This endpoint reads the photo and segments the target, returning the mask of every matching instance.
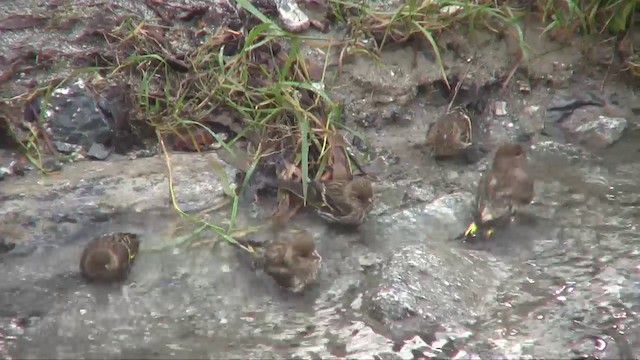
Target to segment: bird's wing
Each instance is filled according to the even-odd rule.
[[[320,192],[323,201],[327,208],[326,210],[336,216],[342,216],[346,215],[350,212],[352,207],[347,200],[349,195],[350,190],[349,186],[342,183],[323,183],[317,182],[313,184]]]
[[[528,204],[532,199],[534,195],[534,182],[532,178],[524,169],[520,168],[515,168],[511,173],[512,180],[511,185],[510,193],[512,200],[522,204]]]
[[[476,193],[475,203],[474,210],[474,221],[481,223],[482,221],[482,213],[486,205],[487,199],[490,194],[492,190],[493,186],[490,184],[493,178],[489,172],[485,172],[481,177],[478,183],[478,187]]]
[[[461,113],[455,118],[457,127],[459,132],[459,140],[463,145],[467,146],[471,143],[472,139],[472,127],[471,120],[468,115],[463,112],[459,112]]]

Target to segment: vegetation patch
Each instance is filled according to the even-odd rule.
[[[0,127],[31,163],[46,173],[45,154],[60,156],[48,132],[48,101],[55,92],[82,77],[114,135],[106,145],[124,153],[152,139],[157,139],[170,167],[169,150],[200,151],[213,147],[227,150],[245,175],[239,188],[254,196],[260,184],[252,180],[257,176],[273,176],[302,182],[305,193],[309,181],[352,176],[357,167],[340,132],[344,128],[340,104],[334,102],[325,89],[328,58],[319,64],[307,59],[301,43],[310,36],[291,34],[278,27],[276,6],[267,1],[237,0],[238,8],[219,6],[215,9],[177,5],[159,0],[145,2],[159,18],[153,21],[109,7],[102,8],[87,19],[74,7],[57,9],[58,18],[41,15],[12,15],[0,21],[0,29],[13,30],[43,26],[58,30],[86,24],[76,40],[90,39],[104,42],[105,47],[73,52],[51,52],[26,47],[14,55],[4,57],[5,65],[0,76],[3,88],[0,110]],[[636,1],[575,0],[503,1],[494,0],[458,1],[409,0],[391,9],[376,7],[365,1],[329,0],[324,6],[327,19],[348,29],[348,37],[341,43],[339,65],[353,54],[366,54],[375,58],[387,44],[417,41],[430,46],[446,87],[452,88],[437,40],[441,33],[460,26],[487,29],[501,35],[515,36],[521,50],[513,71],[527,55],[521,20],[528,16],[537,16],[547,24],[544,32],[567,36],[582,34],[607,34],[618,38],[616,51],[621,63],[637,77],[640,72],[640,59],[630,39],[638,10]],[[13,82],[18,73],[29,74],[55,67],[71,69],[64,77],[44,84],[33,82],[21,87]],[[282,193],[277,215],[287,219],[305,204]],[[215,226],[216,231],[232,242],[233,218],[228,228]],[[235,191],[229,187],[228,192],[234,200],[234,216],[239,201]]]

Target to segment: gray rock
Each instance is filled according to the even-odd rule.
[[[445,245],[428,243],[423,245],[410,245],[396,252],[382,268],[382,278],[378,286],[364,294],[364,308],[368,315],[377,321],[389,326],[394,336],[402,338],[415,333],[428,333],[443,325],[451,327],[465,327],[492,302],[495,297],[500,278],[505,277],[490,265],[490,260],[462,249],[454,243]]]
[[[310,21],[307,15],[300,9],[295,1],[291,0],[275,0],[279,15],[285,29],[294,33],[303,31],[307,29],[310,25]]]
[[[60,153],[67,154],[71,154],[80,150],[81,148],[80,146],[60,141],[55,141],[54,144],[56,148]]]
[[[593,93],[588,92],[580,96],[561,92],[554,95],[547,109],[547,122],[545,126],[546,133],[564,141],[570,141],[594,148],[603,148],[611,145],[621,137],[627,126],[627,120],[622,118],[613,118],[605,116],[606,112],[610,110],[605,106],[606,102]]]
[[[574,164],[581,162],[596,162],[600,161],[600,158],[592,154],[586,150],[578,146],[571,144],[565,144],[554,141],[541,141],[531,148],[530,152],[533,157],[544,158],[545,162],[552,158],[559,159]]]
[[[378,217],[378,224],[382,230],[383,236],[390,239],[394,239],[396,243],[403,240],[409,243],[414,243],[426,241],[441,241],[453,239],[462,233],[471,220],[472,206],[475,196],[469,192],[460,192],[443,196],[428,204],[408,209],[386,216]],[[398,233],[404,234],[405,239],[395,239]]]
[[[46,105],[45,127],[54,141],[68,144],[79,145],[87,149],[94,143],[105,143],[111,140],[115,133],[111,126],[100,110],[97,103],[87,88],[85,82],[81,79],[76,79],[76,81],[64,87],[59,88],[53,91]]]
[[[100,160],[104,160],[111,154],[111,150],[106,147],[102,144],[98,143],[94,143],[90,148],[87,154],[89,157]]]
[[[455,238],[462,233],[470,220],[473,197],[471,193],[462,192],[443,196],[426,205],[401,211],[378,220],[384,237],[406,245],[395,252],[383,267],[377,285],[365,293],[363,307],[368,315],[389,327],[395,337],[403,338],[411,334],[427,332],[440,325],[463,326],[484,308],[491,299],[502,276],[494,266],[489,266],[491,259],[487,256],[472,253],[462,248]],[[403,234],[402,239],[397,239],[397,234]]]
[[[621,138],[628,125],[627,119],[621,118],[613,118],[602,116],[600,116],[596,119],[594,119],[577,127],[574,132],[582,142],[594,147],[603,148],[608,147]]]
[[[358,257],[358,261],[361,267],[366,268],[379,264],[382,260],[377,254],[373,253],[367,253]]]
[[[166,171],[166,162],[162,156],[129,161],[129,165],[123,166],[122,161],[105,161],[98,170],[93,162],[80,162],[64,168],[64,176],[40,178],[41,177],[10,178],[4,182],[0,194],[0,198],[4,198],[3,205],[0,210],[0,218],[12,214],[20,214],[26,227],[51,228],[50,232],[30,231],[31,240],[40,241],[37,237],[45,236],[47,244],[55,244],[57,240],[68,239],[70,234],[86,226],[92,231],[100,231],[99,225],[123,212],[141,212],[153,209],[167,209],[171,212],[170,204],[169,181]],[[215,205],[219,198],[224,196],[221,176],[211,169],[211,161],[219,161],[216,155],[195,156],[187,154],[174,154],[171,156],[174,193],[179,206],[185,211],[199,209]],[[228,180],[232,170],[227,166],[221,166]],[[62,218],[65,224],[59,224]]]

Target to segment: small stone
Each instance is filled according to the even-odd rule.
[[[57,159],[48,159],[50,160],[46,160],[43,164],[43,168],[48,172],[52,172],[59,171],[62,169],[62,164],[61,162],[56,160]]]
[[[289,0],[276,0],[275,2],[278,10],[280,19],[281,19],[285,29],[294,33],[301,32],[307,29],[310,25],[310,21],[307,15],[300,9],[295,1]]]
[[[519,91],[523,94],[530,94],[531,90],[531,87],[529,83],[524,81],[517,81],[517,84],[519,88]]]
[[[367,254],[359,256],[358,261],[361,267],[366,268],[379,264],[382,260],[381,259],[377,254],[373,253],[367,253]]]
[[[506,116],[507,114],[506,106],[506,102],[502,101],[497,101],[492,104],[492,110],[495,116]]]
[[[594,145],[604,148],[609,146],[620,139],[628,125],[627,119],[621,118],[612,118],[603,116],[599,116],[596,120],[585,123],[579,126],[575,129],[575,133],[579,135],[582,140]]]
[[[435,192],[432,186],[424,187],[424,185],[419,186],[413,184],[409,184],[406,193],[406,197],[409,199],[415,200],[419,202],[428,202],[432,201],[435,197]]]
[[[581,203],[586,201],[586,195],[581,193],[576,193],[571,195],[571,199],[574,201]]]
[[[447,176],[448,180],[453,181],[459,178],[460,175],[459,174],[457,171],[449,171],[448,173],[447,171]]]
[[[87,154],[90,158],[92,158],[100,160],[104,160],[111,154],[111,150],[107,148],[102,144],[98,143],[94,143],[90,148]]]
[[[76,145],[60,141],[55,141],[54,144],[57,150],[61,153],[66,154],[70,154],[78,150],[80,147]]]
[[[463,9],[462,6],[456,5],[447,5],[449,6],[444,6],[439,10],[440,14],[445,15],[452,15],[462,10]]]

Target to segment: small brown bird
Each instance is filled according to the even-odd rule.
[[[371,181],[363,177],[358,177],[351,180],[343,180],[315,181],[309,183],[308,192],[308,203],[315,207],[319,216],[329,222],[354,226],[361,225],[374,206],[374,201],[373,187]],[[298,182],[286,181],[277,181],[279,187],[290,191],[299,197],[303,198],[302,184]]]
[[[432,148],[434,156],[438,158],[454,157],[459,155],[471,145],[472,135],[471,118],[461,110],[455,110],[440,117],[436,122],[431,124],[427,132],[426,141]]]
[[[138,253],[139,247],[139,241],[137,235],[129,233],[109,233],[91,240],[85,248],[81,256],[80,263],[80,271],[82,276],[89,282],[100,282],[104,283],[121,281],[125,279]]]
[[[476,233],[478,226],[485,230],[485,236],[490,236],[492,232],[491,226],[500,220],[514,215],[515,207],[520,207],[528,205],[534,197],[534,181],[527,169],[528,163],[523,147],[519,144],[508,143],[503,145],[496,151],[491,169],[483,175],[479,181],[474,212],[474,221],[465,232],[465,236]]]
[[[279,285],[295,293],[299,293],[309,285],[315,282],[322,262],[322,258],[318,253],[312,237],[307,231],[295,229],[277,233],[273,238],[256,248],[256,265],[261,266],[265,273],[272,277]]]
[[[26,232],[22,226],[23,220],[17,212],[4,215],[0,222],[0,254],[6,253],[12,250],[16,247],[16,242],[23,240],[26,236]]]

